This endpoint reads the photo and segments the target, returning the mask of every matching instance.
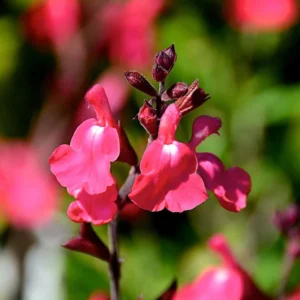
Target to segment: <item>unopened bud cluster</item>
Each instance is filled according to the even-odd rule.
[[[137,117],[141,124],[151,136],[157,136],[160,118],[167,106],[162,103],[167,102],[174,101],[182,116],[193,110],[203,104],[207,100],[209,99],[209,95],[204,92],[204,90],[199,87],[197,79],[189,86],[184,82],[178,82],[172,85],[166,90],[164,88],[165,81],[175,64],[177,57],[174,45],[171,46],[159,52],[155,55],[155,59],[152,71],[152,76],[155,81],[161,83],[158,92],[153,86],[143,75],[135,71],[129,71],[125,72],[125,76],[130,85],[142,92],[153,97],[150,101],[145,101],[138,114]]]

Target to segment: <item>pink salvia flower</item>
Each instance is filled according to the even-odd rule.
[[[192,209],[205,201],[208,197],[204,185],[203,181],[200,176],[196,174],[197,164],[197,160],[195,155],[188,144],[181,143],[175,140],[175,134],[178,125],[181,118],[179,110],[175,104],[171,104],[166,110],[162,117],[159,129],[158,138],[149,145],[142,158],[140,167],[141,173],[136,179],[129,197],[134,203],[143,209],[151,211],[159,211],[165,208],[173,212],[180,212]]]
[[[96,225],[98,225],[109,222],[114,216],[116,212],[116,205],[114,202],[117,196],[116,182],[110,171],[110,163],[116,160],[120,154],[120,140],[118,132],[118,126],[115,120],[113,119],[107,98],[103,88],[99,85],[95,85],[86,93],[86,98],[89,104],[92,105],[96,113],[96,118],[89,119],[83,122],[77,129],[72,137],[70,145],[61,145],[54,151],[49,160],[51,170],[61,185],[67,187],[69,194],[73,195],[77,200],[71,204],[68,210],[68,214],[71,219],[76,222],[91,222]]]
[[[230,23],[236,28],[243,31],[261,32],[268,31],[279,31],[287,29],[296,23],[299,17],[299,6],[295,0],[227,0],[226,12]]]
[[[187,299],[192,300],[209,300],[213,299],[224,300],[248,300],[252,299],[261,300],[265,300],[270,299],[258,289],[250,277],[239,264],[235,258],[224,236],[220,234],[217,234],[210,239],[208,244],[211,249],[219,254],[223,260],[223,265],[218,267],[212,267],[203,272],[193,283],[183,287],[175,296],[174,300],[183,300]]]
[[[105,293],[101,292],[94,292],[89,298],[88,300],[109,300],[109,298]]]
[[[211,153],[196,153],[198,164],[198,173],[204,181],[206,188],[214,193],[220,204],[226,209],[230,211],[237,212],[246,207],[247,196],[251,189],[251,179],[248,173],[242,169],[237,167],[233,167],[227,170],[225,168],[222,162],[218,157]],[[221,126],[221,121],[219,118],[215,118],[208,116],[200,116],[194,121],[192,137],[189,144],[193,150],[208,136],[214,133],[218,134],[218,131]]]
[[[115,63],[132,68],[144,68],[150,65],[152,59],[154,44],[154,21],[162,9],[165,3],[165,0],[154,0],[150,1],[146,0],[128,0],[125,4],[113,3],[109,3],[101,16],[101,19],[106,29],[108,49],[110,59]],[[114,21],[118,19],[118,23]]]
[[[115,180],[110,172],[110,163],[116,160],[120,153],[120,147],[117,125],[111,114],[109,103],[103,88],[99,85],[96,85],[90,89],[86,95],[86,99],[93,107],[96,113],[96,119],[92,118],[85,121],[79,126],[72,137],[70,145],[61,145],[54,151],[49,160],[51,170],[61,185],[68,188],[70,192],[83,188],[87,193],[92,195],[101,193],[105,191],[107,187],[115,184]]]
[[[44,169],[36,151],[29,144],[20,141],[8,142],[2,141],[0,145],[0,154],[1,158],[0,163],[0,218],[3,218],[12,225],[19,228],[25,228],[30,229],[38,227],[50,221],[57,207],[57,187],[55,183],[48,172]]]
[[[55,46],[53,47],[61,46],[68,42],[76,32],[79,26],[80,16],[80,6],[77,0],[44,0],[32,5],[26,13],[23,19],[24,22],[25,32],[27,36],[31,41],[39,46]]]

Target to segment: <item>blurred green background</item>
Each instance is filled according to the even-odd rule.
[[[179,214],[173,214],[165,211],[157,213],[144,212],[134,219],[124,217],[119,224],[121,256],[124,260],[121,283],[124,299],[134,299],[141,294],[146,299],[155,299],[170,283],[174,278],[178,278],[180,285],[192,281],[205,267],[218,262],[217,258],[206,249],[206,240],[215,233],[220,232],[225,234],[238,258],[264,291],[274,294],[279,281],[284,244],[272,223],[272,217],[275,211],[298,199],[300,195],[300,62],[299,56],[300,44],[300,25],[296,24],[285,30],[268,32],[238,30],[231,27],[225,17],[224,12],[225,0],[175,0],[169,2],[155,23],[155,52],[175,43],[178,60],[167,81],[167,86],[179,81],[190,83],[197,77],[201,87],[212,97],[209,101],[182,120],[177,135],[179,141],[188,141],[191,134],[191,125],[196,116],[203,114],[220,117],[223,122],[220,137],[216,135],[209,138],[197,150],[216,153],[228,167],[236,165],[246,169],[251,175],[253,187],[248,200],[247,208],[240,213],[234,214],[223,209],[211,193],[209,200],[192,211]],[[26,0],[0,1],[0,133],[2,138],[23,138],[28,136],[46,103],[49,86],[46,81],[58,65],[54,55],[51,51],[44,51],[33,45],[22,34],[20,19],[32,1]],[[59,250],[62,254],[60,287],[63,291],[62,299],[78,300],[87,299],[94,290],[109,291],[109,284],[105,263],[80,254]],[[144,101],[142,94],[131,89],[126,109],[119,115],[133,144],[142,156],[148,138],[137,121],[131,121]],[[60,210],[53,222],[58,222],[68,232],[59,240],[49,238],[47,249],[56,249],[65,238],[76,234],[79,225],[70,222],[65,212],[71,199],[62,190]],[[107,56],[101,54],[95,61],[93,69],[89,70],[87,88],[111,62]],[[129,168],[118,163],[113,169],[119,183],[124,180]],[[288,288],[293,288],[300,280],[299,264],[295,264]],[[106,242],[106,226],[96,228]],[[151,69],[141,71],[151,80]],[[6,274],[1,270],[0,282]],[[25,299],[39,299],[27,295]],[[4,233],[6,224],[1,225]],[[122,67],[120,74],[127,69]]]

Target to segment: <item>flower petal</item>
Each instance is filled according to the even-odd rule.
[[[116,185],[111,185],[113,186],[108,187],[106,191],[100,194],[92,195],[89,194],[83,189],[78,193],[76,201],[71,203],[67,212],[68,215],[72,221],[80,223],[85,222],[90,222],[96,225],[101,225],[110,222],[114,217],[117,211],[117,206],[115,202],[118,194],[117,190]]]
[[[204,140],[210,135],[213,134],[219,134],[218,131],[221,127],[222,123],[220,118],[213,117],[207,116],[198,116],[200,117],[196,118],[193,124],[192,135],[191,139],[189,143],[191,148],[194,149]]]
[[[103,88],[100,84],[96,84],[86,93],[85,97],[88,103],[92,105],[96,113],[98,123],[102,126],[108,126],[117,127],[117,124],[112,115],[108,99],[105,92]]]
[[[226,209],[230,211],[237,212],[246,207],[246,203],[247,197],[251,189],[251,179],[248,173],[242,169],[238,167],[231,168],[223,174],[222,181],[220,185],[214,189],[214,193],[222,206]]]
[[[194,174],[196,170],[197,163],[195,155],[187,145],[174,141],[172,144],[162,145],[159,140],[153,142],[147,149],[142,159],[141,166],[141,170],[142,174],[138,176],[135,181],[129,197],[135,204],[144,209],[152,211],[157,211],[161,210],[165,207],[172,211],[180,211],[190,209],[203,202],[206,198],[205,188],[201,179],[198,175]],[[176,196],[180,189],[184,190],[185,196],[184,198],[181,192],[179,197]],[[186,199],[186,195],[192,199]],[[192,194],[189,190],[193,190]]]
[[[65,145],[61,145],[54,151],[49,160],[51,170],[56,177],[60,184],[66,187],[70,190],[75,190],[84,187],[89,194],[98,194],[104,192],[108,186],[114,185],[115,181],[110,172],[110,162],[115,161],[119,155],[120,150],[118,133],[116,129],[111,127],[101,127],[94,123],[90,119],[81,124],[75,132],[71,142],[71,146]],[[75,150],[71,147],[75,146]]]
[[[186,181],[181,181],[176,189],[169,191],[165,197],[166,201],[165,205],[168,210],[172,212],[181,212],[192,209],[201,204],[208,198],[204,184],[203,180],[201,178],[198,174],[191,174]]]
[[[170,104],[172,105],[169,105],[161,118],[159,129],[158,138],[161,141],[165,144],[171,144],[174,140],[175,135],[180,119],[181,119],[181,115],[179,110],[175,104]]]
[[[184,287],[178,291],[174,299],[175,300],[200,300],[210,300],[214,299],[223,300],[238,300],[242,299],[243,291],[243,282],[239,272],[231,268],[220,267],[218,268],[211,268],[202,274],[200,276],[195,282]]]
[[[217,186],[223,173],[225,170],[225,168],[222,162],[218,157],[211,153],[207,153],[203,152],[204,153],[196,153],[197,158],[198,162],[198,173],[202,178],[204,182],[207,189],[212,190]]]

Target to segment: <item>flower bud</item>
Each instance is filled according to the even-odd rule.
[[[62,245],[63,247],[73,251],[84,253],[98,258],[105,261],[110,261],[110,253],[108,248],[100,239],[94,231],[90,223],[82,223],[80,229],[79,236],[73,238],[68,242],[64,245]]]
[[[171,45],[171,46],[157,53],[155,57],[155,64],[153,67],[152,73],[153,77],[157,82],[161,82],[164,81],[168,74],[170,72],[174,65],[177,58],[174,45]]]
[[[161,51],[162,52],[157,53],[155,57],[155,61],[157,65],[159,65],[166,70],[169,70],[172,66],[172,60],[165,52]]]
[[[157,93],[154,87],[148,82],[146,78],[139,73],[135,71],[128,71],[124,73],[127,80],[130,85],[148,95],[151,96],[155,97]]]
[[[143,105],[140,109],[138,115],[138,119],[142,125],[150,135],[157,135],[158,129],[158,125],[156,113],[155,109],[146,101],[145,101]]]
[[[152,71],[152,75],[155,81],[160,82],[164,81],[166,78],[168,74],[168,71],[161,66],[156,64],[153,67]]]
[[[155,57],[155,61],[157,65],[159,65],[169,72],[170,72],[174,65],[177,58],[177,57],[174,44],[169,47],[157,53]]]
[[[288,235],[293,235],[291,234],[295,231],[294,229],[298,226],[300,225],[300,207],[298,204],[294,204],[290,206],[284,211],[279,212],[279,211],[276,212],[273,221],[278,230],[283,234]]]
[[[205,91],[199,87],[198,82],[198,80],[195,80],[190,86],[187,91],[185,95],[177,99],[175,103],[179,109],[182,115],[184,115],[200,106],[201,105],[209,99],[209,95],[205,93]]]
[[[161,99],[163,101],[168,101],[176,99],[183,96],[187,93],[188,89],[188,85],[186,83],[182,82],[179,82],[173,85],[169,88],[162,94]]]

